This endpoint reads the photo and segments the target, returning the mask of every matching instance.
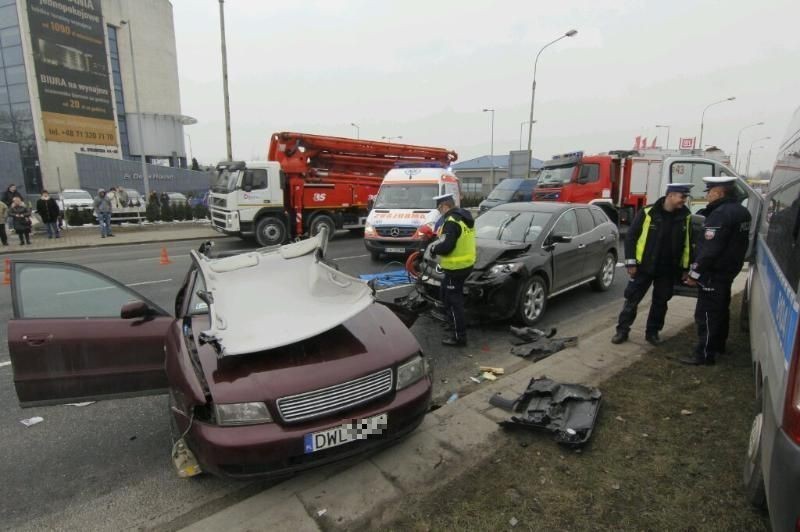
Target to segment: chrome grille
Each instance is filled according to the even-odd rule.
[[[211,205],[213,206],[225,208],[226,206],[226,199],[224,198],[215,197],[211,197]]]
[[[375,227],[377,234],[382,237],[387,237],[404,238],[413,237],[417,230],[417,227],[389,226],[384,226],[380,227]]]
[[[393,372],[390,368],[362,378],[325,388],[290,396],[279,398],[276,402],[281,417],[284,421],[291,422],[304,420],[323,416],[347,409],[367,402],[391,392],[393,385]]]

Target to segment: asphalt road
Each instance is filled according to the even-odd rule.
[[[0,288],[0,428],[0,529],[77,529],[172,528],[190,522],[199,508],[204,515],[213,509],[223,507],[264,488],[264,484],[224,480],[207,475],[188,480],[176,478],[169,457],[171,443],[166,396],[158,396],[98,402],[87,406],[56,406],[21,409],[17,403],[9,362],[5,323],[11,316],[11,297],[7,287]],[[172,310],[174,295],[189,265],[188,251],[199,246],[199,241],[167,243],[172,265],[159,265],[160,243],[13,255],[15,260],[26,258],[77,263],[99,271],[129,285],[167,310]],[[432,357],[435,374],[435,398],[440,401],[469,385],[469,376],[475,374],[475,364],[509,364],[507,323],[476,327],[470,334],[470,357],[460,350],[440,347],[441,330],[437,322],[422,317],[412,328],[424,350]],[[592,309],[620,299],[625,284],[624,275],[618,275],[611,290],[598,294],[585,286],[551,300],[541,327],[557,326],[560,322],[589,314]],[[360,239],[344,233],[336,236],[329,246],[327,255],[344,271],[354,274],[373,273],[401,269],[401,263],[372,262]],[[250,246],[234,238],[216,240],[218,250],[244,249]],[[27,428],[20,420],[40,415],[45,421]]]

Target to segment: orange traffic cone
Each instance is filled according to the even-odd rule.
[[[10,285],[11,283],[11,270],[10,259],[6,258],[5,261],[4,276],[2,285]]]
[[[167,253],[166,247],[162,247],[160,259],[160,264],[163,265],[171,264],[172,262],[169,257]]]

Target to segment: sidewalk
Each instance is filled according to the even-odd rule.
[[[36,233],[31,236],[31,245],[20,245],[16,234],[8,233],[9,246],[0,246],[0,254],[73,249],[78,248],[186,240],[217,238],[226,236],[212,229],[208,222],[197,221],[197,222],[160,223],[138,225],[134,224],[118,225],[111,226],[115,237],[104,239],[100,237],[99,227],[94,225],[90,226],[66,227],[61,234],[61,238],[55,239],[48,239],[46,233]]]
[[[522,365],[522,369],[493,383],[483,383],[478,390],[428,414],[422,425],[410,437],[391,448],[355,464],[334,465],[302,474],[201,520],[183,530],[194,532],[264,530],[290,530],[307,531],[375,528],[384,525],[399,514],[406,494],[419,495],[458,478],[477,455],[489,449],[496,433],[502,430],[496,423],[509,417],[509,413],[490,406],[487,400],[496,393],[513,398],[524,390],[531,378],[545,375],[555,380],[598,386],[606,379],[638,360],[652,347],[644,341],[644,325],[649,297],[640,306],[643,314],[633,328],[630,341],[620,345],[610,344],[621,304],[606,306],[590,319],[577,320],[559,327],[559,336],[580,336],[579,346],[561,351],[537,363]],[[675,296],[670,303],[666,326],[662,333],[663,338],[673,337],[692,324],[695,299]],[[734,294],[743,289],[747,275],[741,274],[734,284]],[[613,426],[600,423],[596,430],[613,430]],[[479,354],[474,354],[476,365],[484,363]]]

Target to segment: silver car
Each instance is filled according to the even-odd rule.
[[[770,184],[770,190],[764,201],[756,238],[755,260],[751,264],[742,314],[749,324],[758,411],[753,421],[744,469],[744,480],[749,501],[759,507],[768,506],[772,528],[777,531],[800,530],[800,336],[798,332],[800,273],[800,108],[791,122],[787,137],[779,149]]]

